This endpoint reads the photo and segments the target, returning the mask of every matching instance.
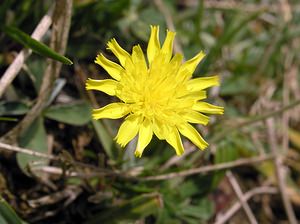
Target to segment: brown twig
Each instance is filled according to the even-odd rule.
[[[241,204],[242,208],[243,208],[248,219],[251,224],[256,224],[258,223],[252,211],[247,202],[248,201],[243,200],[243,193],[236,179],[232,173],[231,171],[227,171],[226,174],[227,177],[235,193],[238,198],[238,199]]]
[[[164,180],[173,178],[178,177],[182,177],[202,173],[206,173],[219,170],[231,168],[244,165],[258,163],[267,160],[273,159],[275,157],[272,155],[264,155],[259,157],[249,158],[240,159],[235,161],[213,165],[210,165],[178,172],[154,176],[142,177],[126,176],[126,174],[117,171],[113,171],[96,167],[95,166],[75,161],[70,162],[76,165],[95,170],[95,172],[90,173],[89,177],[93,176],[106,175],[111,175],[118,176],[125,179],[140,180],[145,181],[160,180]],[[64,161],[64,158],[56,156],[50,155],[19,147],[0,142],[0,148],[14,152],[24,153],[30,155],[57,161]],[[60,168],[52,167],[47,167],[44,169],[39,170],[46,172],[59,175],[62,174],[62,170]],[[86,176],[86,174],[81,174],[74,172],[69,175],[76,176]],[[39,167],[35,169],[40,169]]]
[[[154,181],[165,180],[174,178],[179,177],[183,177],[202,173],[206,173],[214,171],[226,169],[245,165],[259,163],[263,161],[269,160],[274,158],[274,155],[264,155],[259,157],[247,158],[239,159],[231,162],[223,163],[212,165],[202,166],[202,167],[190,169],[182,171],[165,174],[153,176],[143,177],[138,178],[139,180],[150,181]]]
[[[15,144],[19,135],[25,131],[31,124],[40,114],[43,110],[47,104],[47,100],[49,96],[53,86],[55,80],[58,76],[60,72],[62,64],[59,62],[49,59],[47,61],[47,66],[43,76],[43,80],[36,103],[30,110],[18,125],[1,138],[0,140],[11,144]],[[70,25],[72,8],[72,0],[57,0],[55,5],[55,9],[53,15],[53,23],[50,43],[50,47],[60,54],[64,54],[65,52]]]
[[[82,190],[79,186],[74,186],[70,185],[61,191],[57,192],[56,192],[40,198],[29,200],[26,202],[33,208],[37,208],[42,206],[54,204],[66,199],[67,199],[68,202],[71,202],[78,197],[79,194],[81,194]],[[67,204],[63,205],[66,206]]]
[[[3,75],[0,80],[0,98],[1,98],[5,91],[8,86],[9,86],[16,76],[20,71],[26,59],[32,52],[32,50],[28,49],[23,49],[19,53],[14,60],[7,69]],[[51,6],[47,13],[41,20],[33,32],[31,36],[32,38],[37,40],[40,41],[41,39],[49,29],[50,26],[52,22],[52,17],[54,6],[55,5]]]
[[[288,55],[291,55],[287,53],[286,55],[285,70],[283,80],[283,97],[282,95],[283,101],[282,99],[283,103],[284,106],[288,105],[290,101],[290,96],[289,98],[290,93],[290,89],[288,87],[289,80],[290,76],[290,74],[293,70],[293,66],[291,62],[292,61],[290,56]],[[282,145],[283,153],[286,154],[287,154],[288,150],[289,140],[288,132],[289,126],[290,114],[288,111],[284,113],[283,112],[281,121],[282,123],[282,127],[281,131],[282,135]]]
[[[104,172],[105,174],[106,175],[113,175],[115,176],[122,175],[122,173],[117,171],[118,170],[112,171],[107,169],[101,168],[88,164],[76,161],[70,161],[62,156],[56,156],[43,153],[34,151],[30,149],[23,148],[16,146],[11,145],[1,142],[0,143],[0,149],[4,150],[9,151],[12,153],[16,152],[19,153],[23,153],[28,155],[37,157],[41,158],[45,158],[51,160],[71,164],[77,166],[82,167],[93,170],[95,171],[93,175],[94,176],[99,176],[99,174],[103,175]],[[55,174],[62,175],[64,171],[60,168],[56,167],[45,166],[41,167],[35,167],[31,169],[44,172],[51,174]],[[78,174],[77,172],[67,171],[65,176],[79,176],[83,177],[87,175],[84,173]]]
[[[246,202],[254,196],[260,194],[275,194],[278,192],[276,188],[274,187],[270,187],[265,186],[261,187],[258,187],[251,190],[245,193],[242,198],[242,201]],[[218,216],[216,221],[215,224],[222,224],[227,223],[230,218],[242,207],[242,205],[240,201],[238,201],[229,209],[227,211],[224,215]]]
[[[283,94],[282,99],[284,107],[285,106],[289,104],[290,100],[290,92],[289,83],[291,82],[295,68],[294,70],[295,65],[293,65],[293,61],[295,57],[295,55],[294,54],[290,52],[289,47],[293,48],[292,47],[293,42],[292,44],[288,44],[288,46],[284,48],[283,49],[285,55],[286,55],[285,59],[284,66],[285,71],[283,75]],[[282,149],[284,154],[287,154],[288,152],[289,138],[288,134],[290,115],[289,111],[286,111],[288,112],[282,114]],[[285,23],[286,24],[288,24],[292,18],[292,15],[291,6],[288,1],[289,0],[279,0],[280,10]]]
[[[73,177],[85,178],[100,177],[107,176],[111,177],[113,176],[118,177],[122,178],[127,176],[121,172],[109,170],[110,169],[99,169],[98,167],[92,166],[92,170],[85,172],[77,170],[65,170],[60,167],[52,166],[37,166],[32,168],[32,171],[39,172],[47,173],[47,174],[56,176]],[[78,165],[86,168],[87,164],[77,164],[77,162],[74,162],[74,165]],[[90,166],[87,166],[88,167],[90,168]]]
[[[10,151],[11,152],[15,152],[22,153],[33,156],[41,158],[45,158],[51,160],[58,160],[58,158],[52,155],[47,154],[39,152],[34,151],[29,149],[19,147],[7,144],[0,142],[0,148],[6,150]]]
[[[63,176],[63,175],[67,177],[86,177],[88,176],[84,173],[80,173],[75,171],[63,170],[62,168],[53,166],[37,166],[32,168],[32,171],[36,171],[45,173],[50,174],[56,176]]]
[[[283,164],[283,157],[281,151],[280,153],[277,147],[277,143],[275,134],[274,121],[272,118],[268,118],[266,122],[267,126],[267,129],[269,144],[272,152],[275,156],[274,160],[278,185],[282,199],[285,211],[287,215],[290,224],[297,224],[298,222],[295,215],[291,202],[288,195],[287,194],[286,186],[285,173],[285,168]]]

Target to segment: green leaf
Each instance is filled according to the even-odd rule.
[[[46,154],[48,153],[47,141],[47,137],[45,129],[43,122],[43,118],[39,116],[32,124],[25,133],[24,132],[19,140],[19,142],[20,146],[26,148],[30,149],[36,152],[40,152]],[[17,153],[17,161],[19,166],[25,174],[30,175],[29,170],[33,172],[37,175],[39,175],[38,172],[34,172],[31,168],[32,168],[45,165],[48,163],[48,160],[44,158],[41,158],[22,153]]]
[[[0,116],[4,116],[19,115],[23,115],[27,113],[29,109],[29,108],[26,104],[19,102],[1,102],[0,105]]]
[[[180,212],[181,215],[184,216],[191,217],[202,220],[207,220],[211,218],[214,212],[214,207],[213,202],[207,199],[203,199],[197,204],[199,205],[195,205],[183,206]]]
[[[0,223],[3,224],[27,224],[23,221],[22,221],[11,207],[2,197],[0,194]]]
[[[108,156],[112,159],[116,158],[117,156],[116,149],[117,151],[117,145],[114,143],[112,134],[109,131],[103,120],[92,120],[92,123],[95,130],[98,138],[102,145],[104,150]]]
[[[89,224],[110,223],[119,223],[123,220],[135,220],[143,218],[149,215],[157,213],[160,208],[162,207],[160,195],[156,193],[147,194],[138,196],[133,198],[132,199],[114,207],[108,208],[93,217],[88,221],[84,224]]]
[[[186,181],[185,182],[181,184],[180,188],[177,190],[179,191],[181,196],[184,198],[190,197],[195,194],[198,193],[199,193],[199,188],[195,182],[193,181],[188,180]]]
[[[15,27],[10,26],[6,26],[3,31],[13,39],[26,47],[31,49],[35,52],[43,56],[56,60],[68,65],[72,65],[73,63],[71,60],[59,54],[52,49],[50,48],[46,45],[32,38],[27,34]]]
[[[65,105],[58,105],[52,106],[47,109],[44,114],[47,118],[55,120],[60,122],[65,123],[72,125],[76,125],[80,126],[88,123],[91,119],[91,108],[88,103],[84,102],[80,102],[80,103],[69,104]]]
[[[235,160],[238,156],[238,151],[236,147],[234,147],[232,143],[227,141],[226,141],[221,144],[216,152],[214,159],[214,163],[216,164],[228,162]],[[214,173],[212,186],[213,188],[217,186],[224,176],[226,171],[225,170],[221,170]]]

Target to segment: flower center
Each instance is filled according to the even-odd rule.
[[[184,83],[178,84],[178,80],[174,80],[174,73],[170,73],[163,68],[170,65],[165,65],[154,69],[156,70],[148,69],[146,73],[145,71],[134,74],[135,79],[129,79],[132,73],[127,73],[121,81],[122,82],[121,95],[123,101],[131,105],[131,109],[132,113],[137,114],[143,117],[150,119],[162,120],[165,122],[172,123],[177,121],[169,121],[172,116],[181,112],[182,108],[181,102],[178,96],[179,89],[184,85]],[[138,71],[138,68],[135,68],[135,71]]]

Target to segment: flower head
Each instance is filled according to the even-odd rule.
[[[93,119],[100,119],[107,118],[112,119],[116,119],[127,116],[118,131],[116,138],[117,143],[124,147],[138,134],[138,141],[135,152],[136,157],[141,157],[142,153],[151,140],[154,133],[160,140],[166,140],[175,150],[177,155],[181,155],[184,151],[181,138],[180,133],[191,141],[200,149],[204,149],[209,145],[190,123],[206,125],[209,121],[209,117],[203,114],[223,114],[223,107],[217,106],[201,101],[206,98],[206,93],[205,89],[219,84],[219,80],[217,76],[197,78],[192,79],[192,75],[196,67],[205,55],[202,51],[194,57],[186,62],[182,62],[183,58],[182,54],[175,54],[172,58],[173,41],[175,36],[175,32],[167,31],[166,38],[162,46],[160,46],[159,37],[159,26],[151,26],[151,32],[147,49],[147,62],[139,45],[134,46],[131,55],[127,52],[113,39],[107,43],[108,48],[118,59],[120,64],[110,61],[101,54],[98,55],[95,62],[104,68],[112,78],[103,80],[87,79],[86,86],[86,90],[96,90],[101,91],[109,95],[118,97],[120,102],[112,103],[98,109],[93,109]]]

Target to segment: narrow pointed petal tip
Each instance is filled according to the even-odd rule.
[[[205,144],[203,144],[202,148],[198,148],[203,151],[206,149],[207,149],[207,148],[209,145],[210,144],[205,141]]]
[[[139,130],[140,126],[140,117],[132,114],[128,116],[122,124],[119,129],[116,137],[114,138],[121,147],[125,147],[137,134]]]
[[[194,127],[188,123],[184,123],[178,126],[178,128],[179,132],[184,136],[187,138],[200,149],[203,150],[209,145],[202,137]]]
[[[181,140],[180,135],[177,128],[175,127],[170,127],[168,131],[169,131],[167,137],[166,136],[166,140],[175,150],[177,155],[179,156],[183,154],[184,152],[184,148]]]
[[[153,134],[153,131],[151,122],[147,119],[145,119],[141,125],[140,127],[138,141],[137,146],[135,152],[135,156],[137,157],[141,157],[143,153],[144,150],[150,142],[152,138]]]
[[[126,60],[130,60],[130,56],[128,52],[123,49],[118,43],[115,38],[112,38],[107,44],[107,49],[111,50],[113,53],[119,60],[122,66],[124,67],[126,63]]]
[[[192,123],[206,125],[209,123],[210,118],[207,116],[198,112],[192,110],[182,115],[186,120],[187,121],[190,123]]]
[[[116,63],[111,61],[105,57],[104,56],[103,54],[99,54],[96,58],[94,62],[104,68],[110,76],[116,80],[118,80],[118,82],[121,78],[121,74],[123,70],[123,68],[119,65]]]
[[[206,89],[213,86],[219,86],[220,83],[219,76],[212,76],[208,77],[204,77],[191,79],[187,82],[187,87],[190,92],[194,92]]]
[[[131,111],[129,111],[129,107],[127,104],[121,103],[112,103],[98,109],[94,109],[92,113],[92,116],[95,120],[107,118],[108,119],[118,119],[126,115]]]
[[[202,113],[213,114],[220,114],[220,115],[224,114],[224,107],[214,105],[204,102],[197,102],[193,105],[192,109],[198,111]]]
[[[142,154],[140,151],[136,150],[134,153],[137,158],[141,158]]]
[[[86,85],[85,86],[87,90],[95,90],[103,92],[109,95],[114,96],[116,95],[116,90],[118,86],[118,82],[114,80],[110,79],[101,80],[97,80],[91,79],[90,78],[86,81]]]
[[[198,54],[191,59],[185,62],[182,67],[181,70],[184,71],[188,71],[187,73],[188,77],[191,77],[199,63],[200,63],[205,56],[205,53],[202,51],[201,50]]]
[[[163,45],[161,49],[161,50],[165,55],[166,60],[169,61],[171,59],[173,52],[173,44],[175,37],[176,33],[168,30],[167,33],[167,35]]]
[[[147,71],[147,66],[143,51],[142,50],[140,46],[141,45],[137,45],[133,47],[132,52],[132,61],[138,68],[139,66],[139,70],[143,73],[146,73]]]
[[[160,50],[159,33],[159,26],[152,26],[152,25],[150,26],[151,30],[150,37],[148,43],[147,52],[147,56],[149,64],[151,64],[153,60]]]

